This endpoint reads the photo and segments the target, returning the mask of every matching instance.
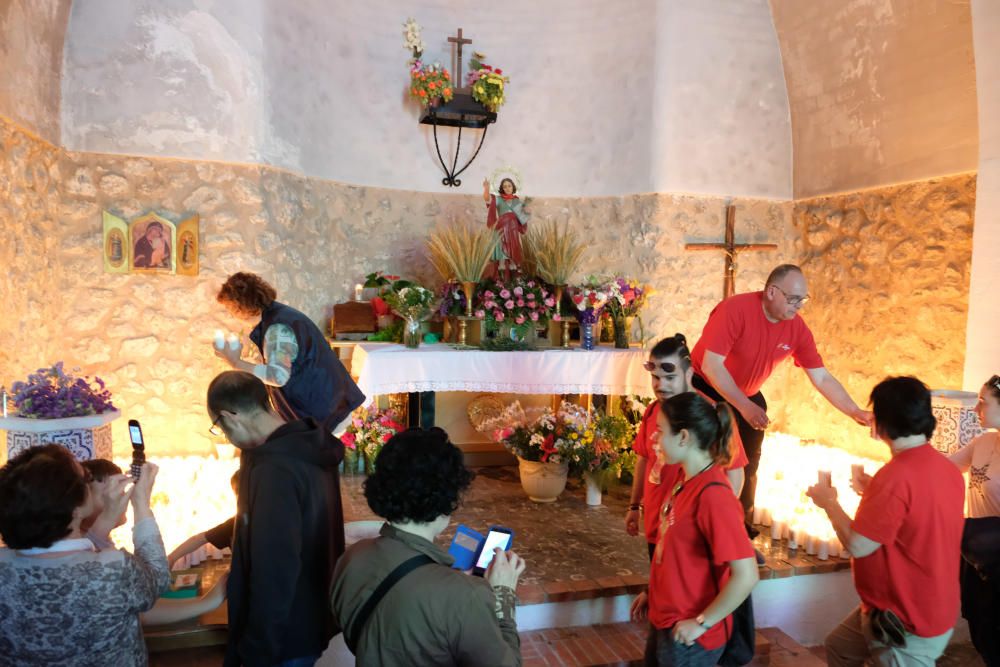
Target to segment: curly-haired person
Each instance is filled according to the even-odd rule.
[[[140,624],[140,613],[150,609],[170,582],[163,542],[149,503],[158,467],[147,462],[134,486],[121,474],[110,480],[108,495],[114,499],[116,515],[130,501],[135,519],[133,530],[134,554],[113,548],[99,549],[86,537],[83,523],[93,514],[97,500],[89,485],[90,475],[68,450],[58,445],[52,444],[26,449],[0,468],[0,535],[8,548],[0,548],[0,665],[99,667],[113,665],[125,667],[149,664]]]
[[[376,458],[375,472],[364,482],[364,493],[371,510],[386,519],[379,538],[361,541],[349,549],[336,565],[330,602],[336,622],[358,658],[358,664],[403,665],[475,665],[479,667],[521,665],[520,646],[514,615],[516,584],[526,565],[518,555],[498,549],[484,579],[467,575],[451,568],[453,558],[433,542],[445,530],[462,494],[474,477],[464,466],[461,451],[451,443],[443,429],[409,429],[391,438]],[[362,618],[365,605],[376,590],[402,564],[422,555],[425,562],[397,580],[366,618]]]
[[[272,404],[285,422],[311,417],[329,430],[333,430],[364,402],[364,396],[329,345],[319,327],[303,313],[276,300],[277,291],[258,275],[246,272],[239,272],[230,276],[217,294],[217,299],[235,318],[256,324],[249,336],[259,351],[264,363],[256,364],[242,359],[242,348],[232,349],[227,345],[222,349],[215,348],[215,353],[233,368],[254,374],[266,384]]]

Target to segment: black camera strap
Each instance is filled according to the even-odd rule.
[[[344,633],[345,641],[352,654],[356,654],[357,643],[364,628],[369,618],[381,600],[396,583],[418,567],[436,562],[425,554],[420,554],[405,561],[398,566],[381,582],[362,607],[353,623]]]

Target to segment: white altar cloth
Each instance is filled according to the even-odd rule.
[[[616,349],[603,346],[589,352],[578,348],[558,348],[534,351],[489,352],[478,350],[458,350],[447,344],[422,344],[417,350],[395,345],[360,343],[353,349],[352,370],[357,374],[359,387],[369,400],[377,395],[402,392],[485,392],[531,394],[596,394],[653,396],[649,374],[642,366],[649,353],[642,349]]]

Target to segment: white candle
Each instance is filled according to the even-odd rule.
[[[239,337],[235,334],[230,333],[228,337],[228,344],[230,349],[235,351],[241,349],[241,343]]]
[[[832,537],[829,542],[829,554],[834,557],[840,556],[842,552],[842,545],[837,537]]]
[[[819,484],[825,484],[828,486],[832,486],[832,475],[831,471],[827,470],[818,470],[818,480]]]
[[[820,540],[817,546],[817,558],[820,560],[827,560],[829,556],[829,543],[824,540]]]
[[[770,526],[772,522],[771,513],[768,508],[764,508],[761,518],[761,525]]]
[[[771,530],[770,532],[772,540],[779,540],[782,538],[783,522],[778,520],[774,520],[771,525]]]
[[[807,554],[811,555],[815,555],[817,551],[817,547],[818,539],[812,535],[808,535],[806,542],[805,540]]]
[[[362,301],[363,284],[355,284],[355,301]]]
[[[224,332],[220,329],[216,329],[214,333],[214,347],[219,350],[223,349],[225,345],[225,336]]]
[[[754,507],[753,512],[752,523],[755,525],[761,525],[763,514],[764,509],[762,505],[756,504]]]
[[[799,531],[792,529],[790,532],[788,540],[788,550],[797,550],[798,548],[797,538]]]

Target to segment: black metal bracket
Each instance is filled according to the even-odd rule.
[[[445,176],[442,180],[443,186],[458,187],[463,183],[458,177],[469,167],[476,158],[482,147],[489,124],[496,122],[497,114],[487,110],[467,93],[457,92],[450,102],[436,107],[429,107],[419,123],[433,126],[435,149]],[[457,168],[461,144],[462,128],[483,129],[477,148],[474,153],[461,169]],[[458,127],[457,144],[450,170],[442,155],[438,138],[438,126]]]

